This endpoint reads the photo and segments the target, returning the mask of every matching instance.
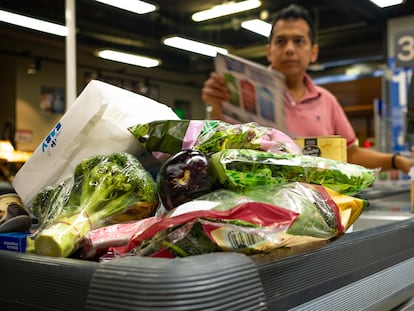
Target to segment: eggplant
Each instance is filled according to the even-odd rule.
[[[159,195],[165,209],[170,210],[184,203],[192,200],[211,191],[213,183],[211,176],[209,173],[209,166],[207,157],[201,152],[196,150],[189,149],[187,150],[183,150],[173,155],[162,164],[157,176],[157,185]]]

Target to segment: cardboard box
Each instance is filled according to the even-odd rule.
[[[0,250],[5,250],[19,252],[26,252],[27,242],[27,237],[32,233],[28,232],[9,232],[5,233],[0,233]]]
[[[334,136],[308,137],[304,137],[294,138],[295,141],[302,149],[303,154],[307,155],[318,156],[335,160],[345,162],[347,162],[347,148],[346,139],[343,137],[334,135]]]

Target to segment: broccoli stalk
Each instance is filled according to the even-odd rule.
[[[156,189],[156,183],[135,157],[126,153],[116,153],[106,156],[97,156],[84,160],[76,167],[73,178],[73,186],[66,205],[71,207],[72,214],[65,213],[62,217],[57,216],[53,223],[39,232],[35,239],[35,253],[57,257],[67,257],[78,247],[81,239],[92,229],[105,225],[105,219],[111,216],[124,211],[132,206],[139,207],[134,219],[139,219],[150,216],[158,204],[158,195]]]

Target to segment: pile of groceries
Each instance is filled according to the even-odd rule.
[[[81,159],[65,178],[41,188],[23,208],[38,224],[27,229],[26,252],[55,257],[68,257],[86,260],[106,261],[125,256],[144,256],[169,258],[191,256],[214,252],[237,252],[247,254],[270,254],[274,251],[320,241],[329,241],[340,238],[357,219],[369,202],[355,195],[373,184],[379,171],[335,160],[302,154],[301,149],[290,137],[281,131],[254,123],[230,124],[216,120],[187,120],[169,119],[135,124],[126,128],[128,133],[160,166],[156,172],[150,172],[141,162],[140,157],[124,150],[92,155]]]
[[[341,237],[358,218],[369,202],[356,195],[373,184],[379,171],[336,160],[304,154],[292,138],[280,130],[255,123],[230,124],[219,120],[180,120],[170,107],[142,96],[99,81],[91,81],[15,176],[13,183],[16,193],[0,197],[0,248],[46,256],[75,258],[81,260],[108,261],[125,256],[144,256],[169,258],[191,256],[214,252],[233,252],[260,256],[297,248],[305,249],[307,245],[322,245]]]

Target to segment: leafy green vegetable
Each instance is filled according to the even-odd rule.
[[[202,152],[207,155],[226,149],[238,148],[255,149],[260,149],[260,138],[265,135],[267,129],[256,126],[253,123],[241,125],[239,124],[235,125],[221,124],[215,127],[213,131],[204,131],[198,138],[194,148]]]
[[[209,239],[206,235],[198,218],[192,221],[182,225],[158,232],[154,237],[145,241],[138,247],[134,249],[133,254],[141,256],[155,256],[153,254],[167,249],[171,253],[173,257],[184,257],[192,255],[198,255],[206,253],[217,252],[222,251],[220,247]]]
[[[156,189],[156,183],[135,157],[127,153],[115,153],[108,155],[100,155],[91,157],[82,161],[75,169],[73,177],[54,187],[48,187],[36,196],[32,210],[34,214],[44,221],[35,239],[35,253],[59,257],[68,257],[78,246],[79,241],[92,229],[105,224],[120,213],[124,212],[134,219],[139,219],[150,216],[158,204],[158,195]]]
[[[156,121],[145,124],[140,124],[130,127],[129,130],[146,149],[151,152],[158,152],[170,154],[174,154],[183,149],[192,149],[197,150],[208,156],[216,152],[226,149],[236,149],[241,148],[270,151],[277,153],[301,153],[300,147],[287,135],[279,130],[267,127],[261,126],[253,122],[241,124],[230,124],[225,122],[214,120],[165,120],[161,121]]]
[[[184,137],[190,122],[189,120],[162,120],[143,124],[138,124],[129,128],[128,129],[143,146],[147,150],[151,152],[155,151],[170,154],[174,154],[182,150],[182,145]]]
[[[294,181],[323,185],[340,193],[351,195],[357,194],[369,186],[375,181],[376,175],[376,170],[368,169],[361,166],[333,160],[324,158],[305,155],[293,154],[278,154],[256,150],[240,149],[227,149],[212,155],[211,160],[211,167],[217,176],[219,182],[229,189],[239,189],[271,184],[284,184]]]
[[[258,201],[265,202],[297,212],[300,215],[288,229],[287,233],[295,235],[302,235],[323,238],[332,238],[338,234],[338,211],[335,211],[326,199],[316,190],[306,184],[295,182],[282,185],[267,185],[258,187],[254,189],[248,189],[243,193],[247,196]]]
[[[132,253],[141,256],[170,257],[182,257],[220,251],[235,251],[247,254],[262,253],[276,248],[289,246],[290,240],[294,243],[298,243],[302,239],[306,241],[314,239],[329,239],[339,234],[338,220],[339,220],[338,210],[327,194],[323,195],[319,191],[326,188],[319,186],[300,183],[288,183],[290,184],[262,186],[247,190],[243,193],[238,193],[225,189],[220,189],[199,197],[191,202],[195,208],[199,201],[203,207],[208,200],[211,210],[220,211],[228,211],[243,207],[242,219],[237,217],[228,218],[203,216],[198,217],[194,215],[191,221],[180,222],[173,225],[174,221],[170,219],[168,228],[160,230],[149,238],[144,240],[133,249]],[[277,213],[291,210],[295,216],[288,226],[281,218],[274,217]],[[263,204],[267,204],[271,212],[263,213]]]
[[[287,233],[295,235],[303,235],[321,238],[332,238],[338,234],[338,215],[339,211],[334,209],[332,203],[316,189],[312,185],[298,182],[293,182],[281,185],[276,184],[259,186],[252,188],[245,188],[244,191],[238,193],[227,189],[219,189],[196,199],[196,200],[215,202],[214,210],[228,210],[238,205],[248,202],[263,202],[298,213],[299,216],[288,229]],[[252,226],[246,223],[236,223],[235,220],[226,222],[237,224],[246,227]]]

